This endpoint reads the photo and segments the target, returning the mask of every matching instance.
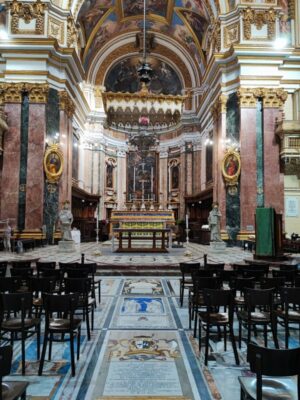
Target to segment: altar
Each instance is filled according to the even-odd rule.
[[[115,241],[118,240],[118,246],[116,251],[121,252],[132,252],[136,251],[149,252],[167,252],[167,247],[166,242],[168,242],[168,247],[172,248],[172,239],[171,226],[175,223],[173,211],[169,210],[165,211],[161,210],[152,211],[148,210],[132,211],[120,211],[116,210],[112,212],[110,222],[112,225],[112,235],[113,251],[115,251]],[[147,240],[150,247],[144,246]]]

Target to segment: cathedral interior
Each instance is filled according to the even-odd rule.
[[[231,246],[232,260],[224,252],[225,264],[243,261],[245,248],[252,247],[259,234],[266,235],[267,216],[261,210],[274,210],[272,228],[277,248],[268,255],[275,256],[300,233],[300,4],[297,0],[0,0],[0,235],[10,224],[13,250],[17,250],[17,240],[25,246],[41,240],[44,260],[72,261],[82,252],[89,253],[93,244],[112,240],[117,215],[140,216],[139,222],[123,222],[123,227],[138,229],[165,229],[159,218],[172,215],[172,224],[182,226],[182,240],[190,243],[193,256],[210,252],[204,247],[209,245],[208,216],[215,203],[220,214],[220,240]],[[80,365],[81,376],[68,387],[67,378],[40,378],[52,389],[39,398],[40,387],[30,394],[32,399],[153,399],[239,399],[239,388],[236,369],[231,376],[226,366],[235,364],[231,352],[221,369],[211,360],[213,372],[201,367],[192,349],[197,346],[195,338],[183,337],[188,319],[187,302],[183,304],[186,316],[175,299],[179,296],[179,280],[163,278],[153,283],[148,280],[138,294],[146,296],[151,285],[158,286],[157,293],[166,295],[151,302],[152,312],[161,315],[160,326],[156,319],[142,330],[138,345],[133,325],[112,315],[114,307],[121,313],[134,314],[124,279],[105,277],[102,310],[98,311],[93,343],[84,342],[85,355]],[[131,362],[139,377],[138,358],[133,361],[130,346],[144,346],[157,368],[153,375],[158,382],[161,372],[168,383],[160,393],[158,388],[144,392],[132,383],[133,396],[129,384],[121,390],[124,381],[113,382],[114,373],[122,375]],[[54,247],[62,237],[57,215],[67,202],[73,215],[73,229],[80,232],[82,247],[73,259],[70,254],[59,260]],[[93,372],[85,369],[84,362],[95,368],[105,364],[108,369],[106,376],[90,386]],[[150,340],[145,331],[155,324],[165,332],[165,336]],[[129,263],[133,260],[126,255],[123,261],[102,250],[112,263]],[[135,300],[139,312],[146,312],[150,300]],[[111,360],[118,357],[124,361],[118,371]],[[223,262],[220,254],[211,254],[213,262]],[[10,263],[18,255],[0,255]],[[170,367],[169,375],[160,362],[163,358]],[[257,252],[264,254],[263,243],[257,243]],[[220,389],[223,375],[228,389]],[[123,305],[117,304],[120,295],[125,296]],[[111,328],[109,344],[104,332]],[[238,386],[232,398],[229,390]],[[169,256],[176,263],[177,253]],[[127,335],[120,328],[132,329]],[[91,352],[97,352],[96,362]],[[168,257],[158,262],[167,263]],[[114,391],[114,384],[121,386]]]

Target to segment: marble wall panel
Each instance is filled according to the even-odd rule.
[[[274,108],[265,108],[264,111],[264,177],[265,199],[265,207],[274,207],[277,213],[283,214],[284,208],[284,189],[283,174],[280,173],[279,150],[280,152],[279,144],[276,139],[274,131],[275,127],[275,121],[278,114],[278,109]]]
[[[5,104],[5,110],[7,117],[8,131],[5,133],[3,145],[4,149],[3,158],[2,181],[1,206],[1,219],[12,218],[11,226],[16,227],[18,215],[19,178],[20,164],[20,141],[21,119],[21,104]]]
[[[254,228],[254,218],[256,206],[256,194],[257,190],[256,171],[257,168],[256,163],[256,108],[241,108],[240,137],[241,149],[240,147],[241,165],[240,187],[241,221],[241,230],[246,230],[247,226],[252,225]]]
[[[194,152],[194,156],[193,173],[193,193],[194,195],[200,193],[201,189],[201,159],[202,151],[200,150]]]
[[[40,229],[43,224],[44,183],[43,160],[44,150],[44,146],[46,131],[45,104],[30,104],[29,109],[28,150],[27,177],[26,206],[25,229]]]
[[[60,140],[61,148],[63,153],[64,163],[63,172],[59,184],[59,208],[61,208],[63,202],[67,200],[71,202],[70,190],[69,187],[72,181],[72,177],[69,184],[69,177],[72,173],[72,169],[71,160],[69,157],[70,150],[69,147],[73,144],[69,143],[72,138],[69,137],[69,129],[68,116],[62,109],[60,112],[59,126]]]

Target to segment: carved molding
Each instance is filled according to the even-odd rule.
[[[60,91],[59,94],[59,106],[60,110],[66,111],[65,112],[70,119],[74,114],[75,112],[75,105],[73,101],[67,92],[68,91]]]
[[[278,108],[282,107],[288,96],[287,92],[282,89],[264,88],[240,88],[237,93],[239,98],[240,108],[256,108],[256,102],[257,98],[263,98],[263,108]]]
[[[69,16],[67,20],[67,47],[69,47],[73,48],[77,46],[78,36],[78,31],[75,25],[75,22],[73,17],[71,16]]]
[[[257,30],[261,30],[264,25],[267,25],[267,36],[268,40],[273,40],[275,36],[275,32],[276,14],[275,10],[272,8],[265,10],[256,10],[249,7],[243,11],[243,29],[244,39],[248,40],[252,40],[251,26],[254,25],[256,26]]]
[[[22,93],[28,93],[30,103],[41,103],[43,104],[47,102],[48,97],[49,85],[47,84],[40,84],[36,83],[32,84],[26,83],[0,83],[0,104],[7,103],[22,103]]]
[[[224,28],[224,47],[227,48],[231,46],[232,44],[239,43],[240,41],[240,30],[239,23],[234,23]]]
[[[51,17],[49,17],[48,30],[48,34],[49,36],[54,38],[57,39],[58,43],[63,45],[64,43],[65,38],[64,31],[64,24],[63,22]]]
[[[290,19],[295,19],[295,0],[288,0],[288,5],[289,15]]]
[[[33,33],[40,35],[44,34],[45,14],[45,10],[48,6],[40,1],[42,0],[38,0],[34,3],[22,3],[15,0],[10,4],[11,22],[11,32],[14,34],[20,34]],[[25,24],[30,24],[32,20],[36,20],[35,27],[34,29],[20,29],[19,24],[20,20],[24,20]]]

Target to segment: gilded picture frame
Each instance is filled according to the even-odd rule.
[[[241,170],[241,161],[239,152],[233,149],[228,149],[223,159],[222,164],[222,174],[226,184],[226,186],[237,186],[237,185]]]
[[[48,182],[53,183],[57,183],[59,180],[63,172],[63,166],[64,162],[63,158],[63,154],[58,144],[54,144],[46,148],[43,162],[45,174]]]

